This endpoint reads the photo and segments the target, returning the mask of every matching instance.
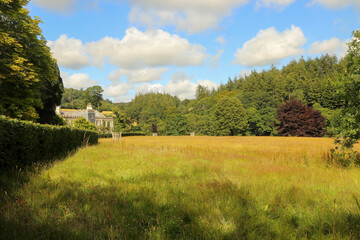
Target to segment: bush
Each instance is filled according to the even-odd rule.
[[[88,144],[90,145],[98,143],[98,134],[92,131],[88,131],[71,128],[37,124],[29,122],[16,120],[0,116],[0,169],[8,169],[18,167],[22,167],[30,165],[36,162],[45,162],[66,156],[69,152],[73,151],[82,146]]]

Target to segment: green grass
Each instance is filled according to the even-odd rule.
[[[333,139],[319,138],[241,137],[129,137],[117,142],[107,139],[101,140],[99,145],[81,149],[74,155],[41,170],[17,172],[10,176],[3,175],[1,179],[0,218],[0,237],[4,239],[360,239],[360,207],[356,204],[360,196],[360,169],[341,169],[327,165],[324,157],[332,144]]]

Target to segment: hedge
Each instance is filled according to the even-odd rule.
[[[144,136],[147,134],[140,132],[123,132],[122,135],[122,137],[133,136]],[[112,138],[112,134],[111,133],[108,133],[104,134],[99,134],[99,138]]]
[[[80,147],[87,144],[90,145],[98,143],[98,134],[95,132],[76,129],[68,127],[63,127],[47,125],[37,124],[31,122],[16,120],[0,116],[0,169],[7,169],[31,165],[36,162],[46,162],[63,157]]]

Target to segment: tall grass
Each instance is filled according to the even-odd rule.
[[[244,137],[129,137],[117,142],[103,138],[98,145],[79,150],[76,154],[37,174],[32,174],[26,183],[2,199],[0,210],[0,237],[6,239],[214,239],[360,239],[360,209],[359,205],[360,193],[360,169],[341,169],[328,165],[324,157],[332,146],[333,139],[318,138]]]

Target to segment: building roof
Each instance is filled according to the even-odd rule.
[[[89,111],[95,112],[95,118],[98,119],[113,119],[112,117],[108,117],[99,112],[99,111],[91,109],[84,109],[80,110],[68,109],[59,109],[60,115],[65,118],[77,118],[82,117],[86,118],[87,115]]]

